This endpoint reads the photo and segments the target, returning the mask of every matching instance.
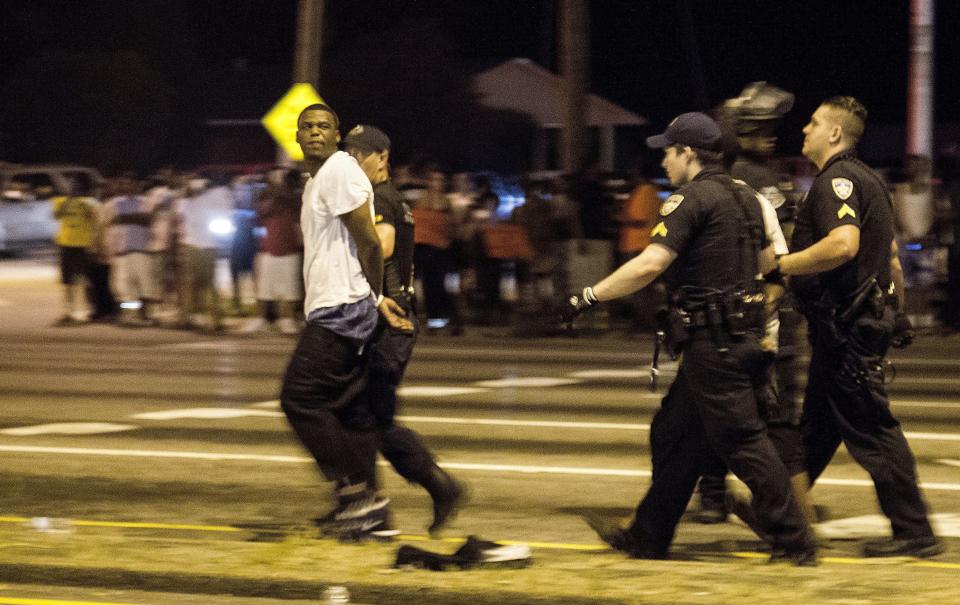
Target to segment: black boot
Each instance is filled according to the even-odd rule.
[[[429,534],[433,534],[439,530],[455,517],[460,507],[466,502],[466,491],[464,485],[459,482],[438,466],[434,465],[421,483],[421,484],[429,493],[433,501],[433,520],[428,529]]]

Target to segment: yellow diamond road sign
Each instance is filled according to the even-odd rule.
[[[297,119],[301,111],[309,105],[324,102],[317,92],[310,83],[296,83],[289,90],[261,119],[262,124],[275,140],[284,150],[291,159],[296,160],[303,159],[302,151],[296,141]]]

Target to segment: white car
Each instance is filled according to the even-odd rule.
[[[30,248],[50,246],[57,229],[57,222],[53,216],[50,198],[68,193],[75,179],[85,179],[89,185],[98,185],[103,179],[95,169],[71,165],[21,165],[0,163],[0,253],[17,253]]]

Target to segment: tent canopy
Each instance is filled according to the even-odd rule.
[[[474,77],[474,87],[482,104],[490,108],[516,111],[529,115],[541,128],[562,128],[565,112],[561,77],[525,58],[513,58]],[[587,97],[587,125],[592,126],[634,126],[646,124],[647,120],[627,110],[612,102],[590,93]]]

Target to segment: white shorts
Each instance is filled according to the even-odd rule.
[[[275,256],[265,253],[257,253],[255,261],[254,270],[256,277],[257,300],[272,301],[276,300],[294,302],[303,299],[302,259],[299,253],[282,256]]]
[[[160,285],[156,278],[153,255],[145,252],[133,252],[113,257],[111,265],[111,281],[114,292],[121,301],[136,301],[140,300],[153,301],[159,299]]]

